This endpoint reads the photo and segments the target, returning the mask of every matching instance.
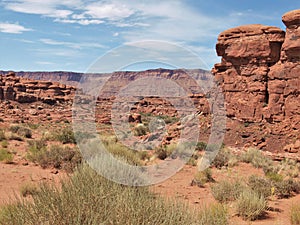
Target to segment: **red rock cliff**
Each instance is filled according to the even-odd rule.
[[[270,140],[267,144],[269,150],[274,146],[278,149],[300,138],[299,134],[300,130],[300,24],[300,9],[286,13],[282,18],[283,22],[287,27],[285,32],[278,28],[269,26],[259,25],[247,25],[233,28],[223,32],[219,35],[216,47],[217,54],[222,57],[221,62],[215,65],[212,71],[216,79],[220,84],[224,91],[227,109],[227,115],[234,120],[243,121],[247,123],[260,123],[267,124],[268,128],[264,130],[265,138]],[[283,139],[277,138],[277,142],[274,138],[268,138],[274,135],[280,135],[284,137]],[[293,150],[289,147],[285,150],[296,152],[300,150]]]

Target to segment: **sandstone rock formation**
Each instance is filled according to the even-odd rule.
[[[6,75],[0,75],[0,100],[6,100],[15,101],[21,103],[30,103],[34,102],[39,101],[52,104],[59,102],[71,101],[75,92],[75,88],[71,86],[66,85],[55,82],[43,81],[33,80],[25,78],[17,77],[14,72],[11,72]]]
[[[264,138],[258,142],[265,142],[261,146],[274,151],[285,148],[283,147],[300,138],[300,51],[300,9],[284,14],[282,19],[287,28],[286,32],[274,27],[259,25],[248,25],[235,28],[222,32],[219,36],[216,47],[218,55],[223,57],[221,63],[216,64],[212,71],[216,79],[222,87],[224,91],[227,107],[227,114],[229,118],[242,121],[245,123],[252,123],[263,124],[261,129],[251,134],[244,136],[247,137],[259,135]],[[261,133],[262,129],[264,134]]]

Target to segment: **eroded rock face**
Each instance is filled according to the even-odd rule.
[[[32,80],[25,78],[17,77],[14,72],[11,72],[6,75],[0,75],[0,100],[7,100],[16,101],[20,103],[30,103],[38,101],[45,101],[49,98],[53,100],[54,102],[58,101],[60,102],[71,101],[75,92],[75,88],[71,86],[67,86],[59,83],[53,82]]]
[[[271,148],[282,149],[287,144],[291,144],[295,139],[299,139],[300,125],[300,10],[294,10],[283,15],[282,21],[287,27],[285,32],[275,27],[260,25],[248,25],[230,29],[221,33],[216,46],[217,54],[222,57],[221,63],[215,65],[213,72],[217,81],[219,82],[224,91],[227,107],[227,114],[230,118],[248,123],[265,124],[256,133],[248,136],[250,138],[256,136],[260,132],[263,140],[266,144],[260,145],[269,150]],[[252,138],[256,140],[258,137]]]
[[[283,15],[282,19],[283,23],[287,26],[286,33],[286,37],[283,45],[282,52],[282,60],[285,61],[291,61],[295,62],[299,61],[300,57],[300,10],[294,10]]]
[[[222,62],[215,65],[213,72],[217,80],[222,86],[225,94],[227,105],[228,116],[233,117],[250,122],[256,122],[261,120],[263,116],[263,109],[268,100],[267,86],[269,67],[279,61],[280,57],[280,52],[281,46],[284,41],[285,33],[279,28],[261,25],[246,25],[224,31],[219,36],[216,48],[218,55],[222,57]]]

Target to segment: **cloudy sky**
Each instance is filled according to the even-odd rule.
[[[280,0],[253,0],[249,1],[239,0],[213,0],[209,1],[205,0],[96,0],[0,0],[0,70],[31,71],[55,71],[60,70],[85,72],[100,57],[123,46],[136,46],[143,47],[145,51],[138,51],[134,53],[130,48],[120,52],[125,58],[134,58],[131,54],[141,53],[144,57],[151,53],[150,59],[163,62],[163,58],[170,57],[168,62],[172,61],[172,56],[176,54],[171,46],[175,45],[192,52],[198,56],[209,69],[220,60],[215,54],[215,45],[218,34],[222,31],[235,26],[257,23],[276,26],[285,29],[280,17],[286,12],[300,7],[300,2],[295,0],[286,1]],[[194,68],[199,66],[186,59],[185,68]],[[155,63],[140,64],[140,68],[155,67]],[[155,55],[151,51],[151,47],[155,48]],[[154,42],[160,43],[153,47]],[[142,41],[146,41],[145,47]],[[169,43],[165,45],[161,43]]]

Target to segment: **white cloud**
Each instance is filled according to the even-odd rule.
[[[33,29],[25,28],[25,27],[20,25],[16,23],[10,23],[4,22],[6,23],[0,23],[0,32],[6,33],[19,34],[20,34],[26,31],[30,31]]]
[[[82,25],[98,24],[104,23],[104,21],[92,19],[93,20],[86,19],[82,19],[78,20],[74,19],[55,19],[55,22],[66,23],[73,24],[77,24],[75,23]]]
[[[54,65],[54,63],[53,62],[43,61],[39,61],[35,62],[36,64],[43,65]]]
[[[30,40],[24,39],[14,39],[14,40],[22,42],[28,44],[32,44],[36,42]]]
[[[100,2],[96,2],[91,4],[90,4],[85,7],[85,14],[92,17],[93,18],[103,19],[116,20],[123,19],[128,17],[134,14],[134,10],[130,8],[125,5],[119,4],[104,4]]]
[[[103,45],[98,43],[90,43],[85,42],[81,43],[68,42],[62,41],[58,41],[50,39],[46,39],[40,39],[40,41],[44,44],[50,45],[63,46],[75,49],[92,48],[105,48],[107,47]]]

